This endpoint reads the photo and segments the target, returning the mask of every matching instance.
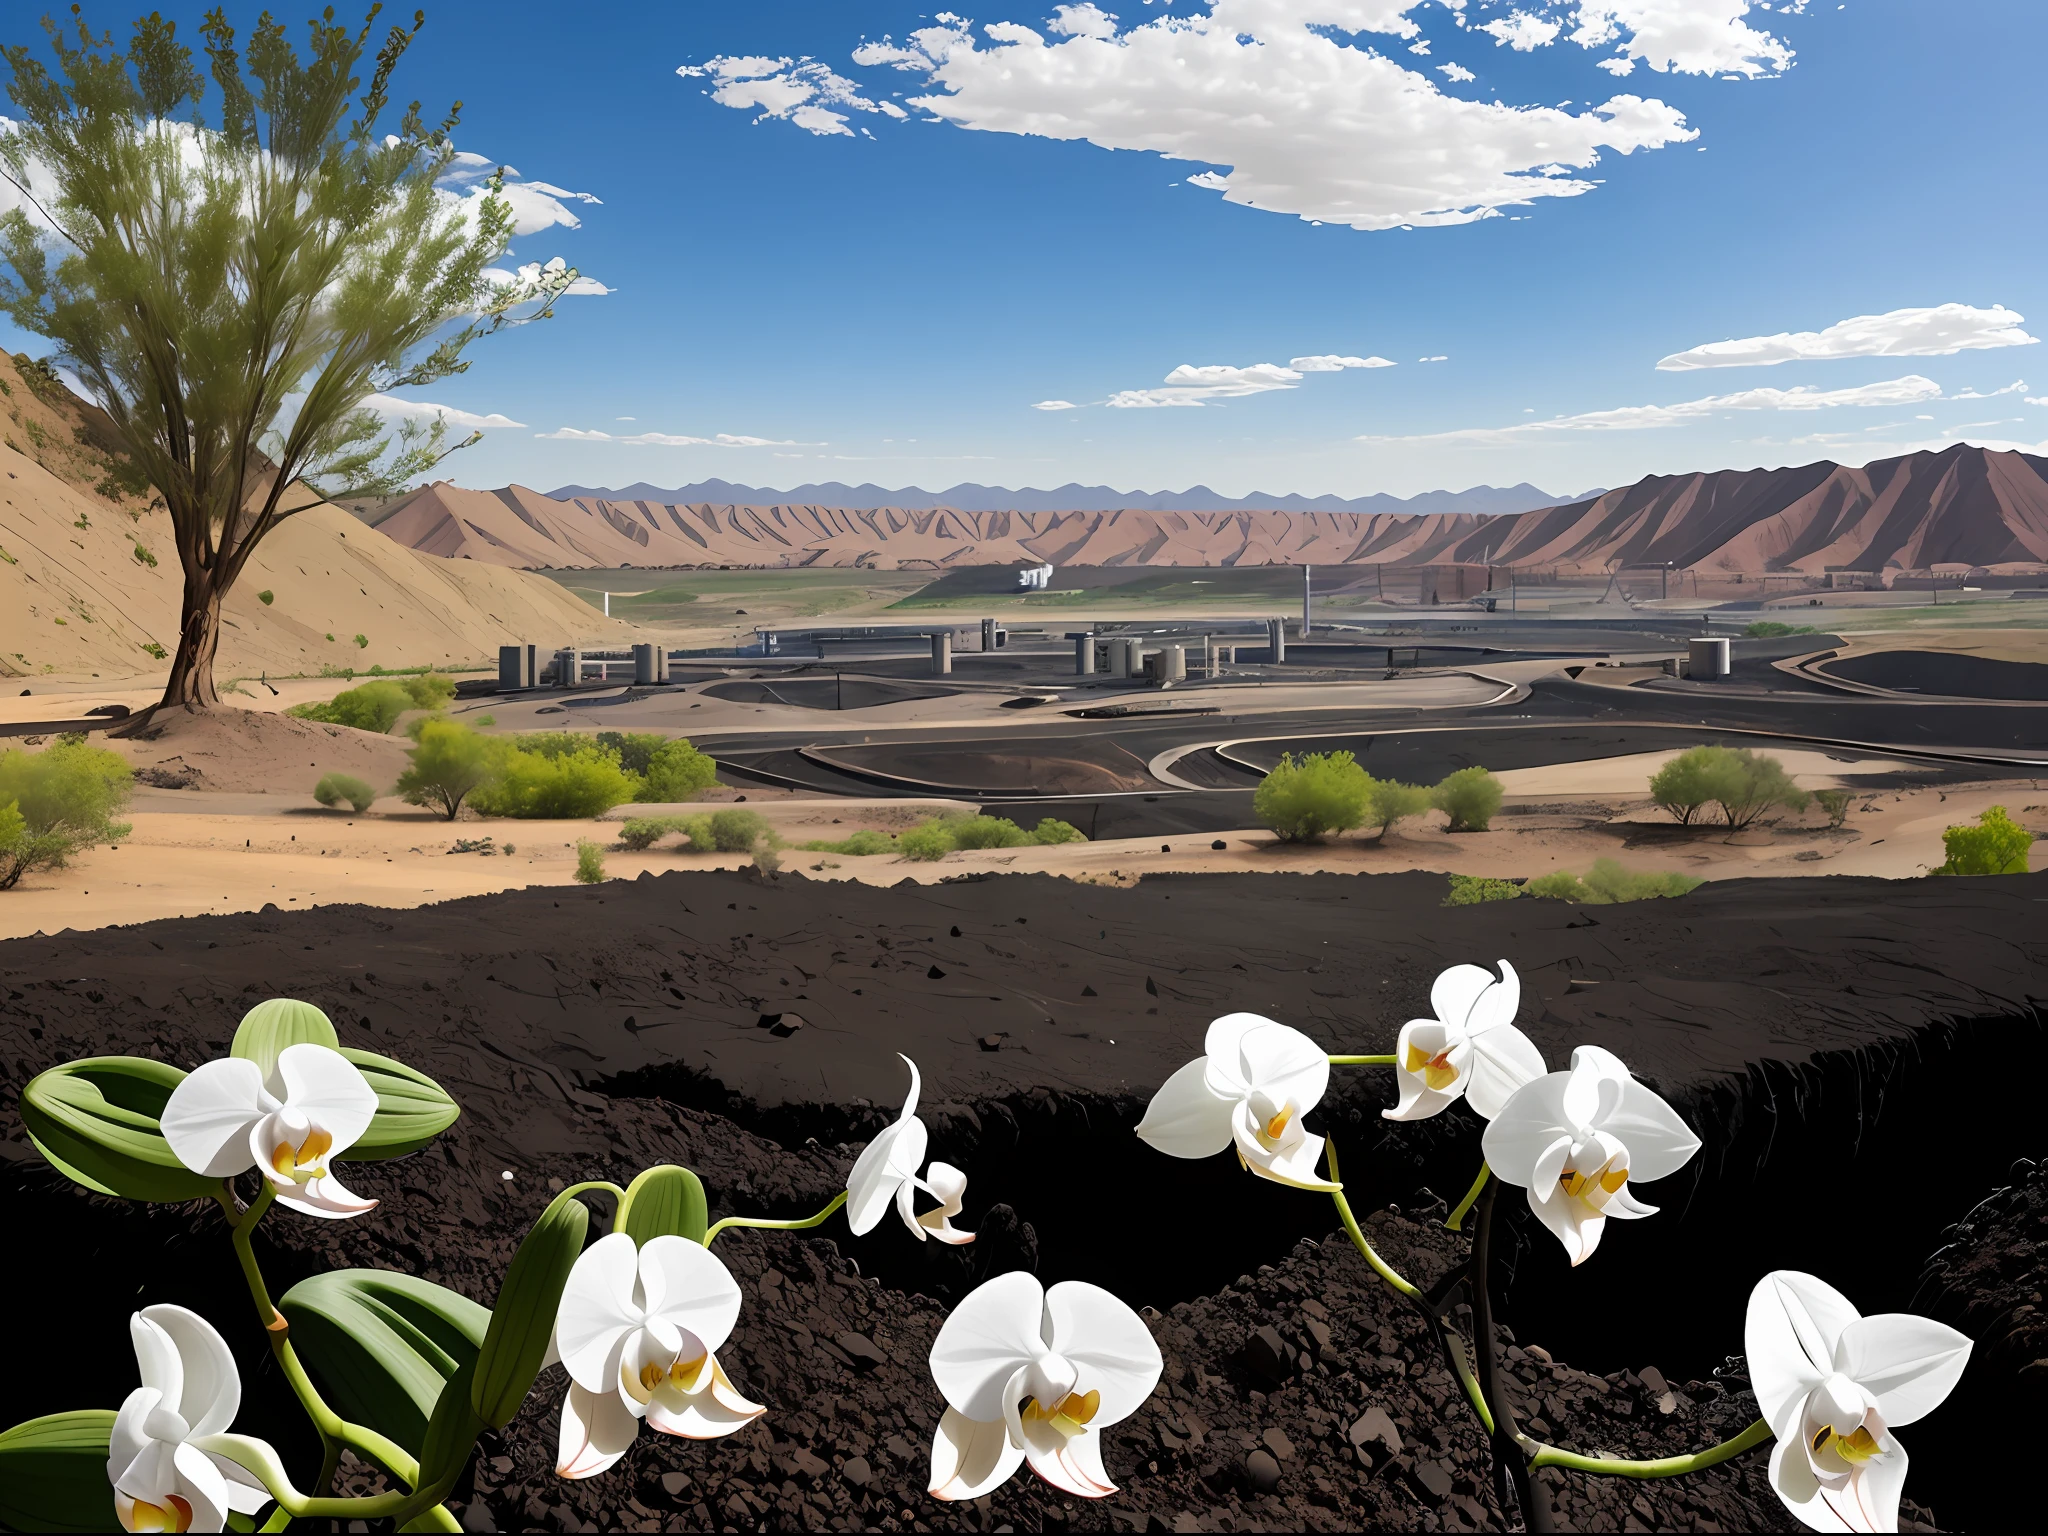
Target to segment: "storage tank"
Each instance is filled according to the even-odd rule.
[[[1731,640],[1726,637],[1703,637],[1689,640],[1688,669],[1689,675],[1694,681],[1726,681],[1731,673]]]

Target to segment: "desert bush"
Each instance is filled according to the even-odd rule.
[[[268,588],[257,592],[258,599],[266,606],[271,606],[274,602],[274,592]]]
[[[2004,807],[1995,804],[1980,815],[1976,826],[1966,824],[1948,827],[1942,835],[1948,858],[1931,873],[1942,875],[2026,874],[2028,852],[2035,835],[2011,821]]]
[[[369,643],[366,635],[359,633],[354,636],[354,643],[360,648],[366,649]]]
[[[935,817],[909,829],[893,841],[878,832],[860,832],[839,843],[816,842],[803,845],[807,849],[858,855],[894,851],[912,860],[931,861],[957,850],[1052,846],[1087,840],[1086,835],[1070,824],[1055,818],[1043,818],[1028,832],[1009,819],[983,815],[971,816],[956,814]]]
[[[633,733],[614,731],[599,731],[596,736],[597,743],[617,754],[624,771],[638,775],[644,775],[655,755],[668,744],[669,739],[657,733]]]
[[[1523,888],[1529,896],[1587,904],[1611,904],[1684,895],[1704,883],[1700,878],[1673,872],[1646,872],[1629,870],[1611,858],[1601,858],[1583,878],[1566,871],[1557,871],[1529,880]]]
[[[1349,751],[1309,754],[1298,760],[1286,753],[1254,792],[1254,815],[1285,842],[1316,842],[1331,833],[1349,830],[1363,822],[1373,781]]]
[[[314,790],[314,797],[320,804],[331,808],[346,800],[358,814],[368,813],[377,797],[377,791],[365,781],[343,773],[331,773],[321,777]]]
[[[584,838],[576,844],[577,860],[574,878],[579,882],[589,884],[601,883],[607,879],[604,861],[604,850],[599,843]]]
[[[415,706],[413,698],[405,686],[393,681],[378,680],[341,692],[324,703],[308,703],[292,707],[287,713],[298,718],[346,726],[379,734],[389,734],[401,714]]]
[[[456,696],[456,686],[453,679],[440,674],[430,672],[403,679],[400,684],[406,691],[414,708],[433,710],[442,708]]]
[[[517,750],[550,759],[594,750],[605,751],[594,735],[568,730],[524,732],[516,737],[514,744]],[[616,750],[609,754],[617,761]]]
[[[1796,634],[1809,634],[1818,632],[1812,625],[1792,625],[1776,621],[1755,621],[1744,628],[1743,635],[1749,638],[1772,638]]]
[[[907,829],[896,841],[897,850],[906,858],[917,861],[933,861],[943,858],[954,846],[950,831],[942,821],[930,821]]]
[[[506,751],[496,774],[474,792],[471,803],[480,813],[524,819],[591,819],[636,797],[640,781],[622,771],[615,756],[584,736],[578,749],[549,756],[529,749],[526,740]]]
[[[493,780],[508,754],[502,741],[482,736],[464,725],[441,719],[430,719],[422,723],[410,753],[410,765],[401,775],[394,790],[408,803],[438,809],[449,821],[455,820],[464,802]]]
[[[619,839],[622,847],[631,851],[644,851],[669,833],[679,830],[673,817],[646,817],[629,819],[621,825]]]
[[[1450,888],[1442,904],[1447,907],[1486,903],[1513,899],[1521,895],[1523,888],[1511,880],[1453,874],[1449,876]]]
[[[1702,745],[1680,752],[1650,777],[1649,790],[1652,800],[1682,825],[1692,825],[1714,798],[1712,781],[1716,755],[1726,749]]]
[[[1695,824],[1709,804],[1717,806],[1731,831],[1747,828],[1773,807],[1802,810],[1810,798],[1792,782],[1778,758],[1743,748],[1699,746],[1680,753],[1650,778],[1651,797],[1683,825]]]
[[[1473,766],[1453,772],[1437,784],[1431,795],[1432,806],[1446,813],[1448,832],[1487,831],[1491,818],[1499,811],[1505,793],[1500,781],[1483,767]]]
[[[81,848],[127,836],[131,826],[113,820],[126,806],[132,792],[133,772],[119,754],[78,741],[61,740],[38,754],[15,749],[0,753],[0,890],[13,888],[25,875],[39,868],[60,868]]]
[[[1840,789],[1824,789],[1812,792],[1812,799],[1827,813],[1830,829],[1839,829],[1844,823],[1853,801],[1853,792]]]
[[[685,801],[716,783],[716,764],[711,758],[696,749],[688,740],[679,738],[663,742],[649,757],[644,768],[645,783],[642,798],[656,803]]]
[[[712,847],[721,854],[753,851],[764,845],[772,847],[774,842],[773,834],[764,818],[757,813],[749,810],[729,809],[712,813],[708,818],[708,831]]]
[[[812,840],[799,845],[803,850],[832,853],[850,856],[870,856],[893,852],[896,844],[888,834],[872,829],[860,829],[841,840]]]
[[[1054,846],[1088,840],[1085,834],[1071,824],[1059,819],[1049,817],[1040,820],[1030,835],[1030,841],[1037,845]]]
[[[1013,820],[983,815],[955,819],[948,823],[953,848],[963,850],[999,849],[1022,846],[1032,840]]]
[[[1400,822],[1420,814],[1431,807],[1432,798],[1430,789],[1389,780],[1373,780],[1367,803],[1366,822],[1380,828],[1374,841],[1383,842],[1387,834]]]

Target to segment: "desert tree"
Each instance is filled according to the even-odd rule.
[[[90,28],[76,5],[67,24],[45,19],[50,65],[23,43],[3,45],[13,119],[0,134],[0,169],[16,195],[0,223],[0,303],[22,329],[44,337],[111,419],[119,444],[170,510],[183,577],[180,635],[159,709],[213,707],[222,603],[259,543],[283,520],[330,497],[393,494],[452,452],[444,420],[407,420],[392,434],[364,403],[371,395],[464,372],[468,346],[503,327],[548,315],[577,275],[558,261],[511,276],[494,267],[515,230],[501,170],[467,199],[444,184],[467,157],[451,144],[461,104],[431,126],[414,101],[385,132],[392,74],[425,20],[390,29],[371,57],[377,6],[358,29],[335,24],[332,8],[310,22],[303,54],[266,11],[243,44],[218,6],[202,21],[205,73],[170,21],[153,13],[135,22],[125,49]],[[211,78],[218,111],[201,110]]]

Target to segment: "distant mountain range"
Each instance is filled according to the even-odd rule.
[[[971,510],[952,506],[857,508],[818,502],[671,501],[672,496],[551,498],[521,486],[477,492],[443,482],[424,488],[374,515],[376,529],[422,553],[528,568],[664,567],[945,569],[1049,562],[1057,566],[1472,565],[1606,574],[1620,566],[1657,566],[1730,573],[1926,570],[1935,567],[2003,567],[2026,575],[2048,567],[2048,458],[1961,445],[1851,468],[1824,461],[1803,466],[1648,477],[1630,486],[1515,513],[1444,512],[1328,510]]]
[[[869,483],[853,487],[839,482],[802,485],[786,491],[748,486],[715,479],[667,490],[642,482],[618,489],[564,486],[548,494],[558,500],[594,499],[676,505],[806,505],[854,510],[946,508],[966,512],[1139,511],[1231,512],[1236,511],[1330,512],[1375,514],[1454,513],[1497,515],[1521,512],[1599,494],[1598,489],[1563,498],[1526,483],[1504,488],[1481,485],[1462,491],[1436,490],[1405,499],[1379,493],[1349,500],[1335,495],[1312,496],[1255,494],[1231,499],[1198,484],[1182,492],[1122,492],[1110,487],[1069,484],[1050,490],[1012,489],[963,483],[935,493],[912,487],[892,491]]]

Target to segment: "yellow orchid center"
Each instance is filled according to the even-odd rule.
[[[1600,1169],[1587,1173],[1582,1173],[1568,1167],[1560,1174],[1559,1185],[1566,1197],[1585,1200],[1594,1206],[1604,1205],[1607,1197],[1616,1193],[1626,1184],[1628,1176],[1626,1169],[1603,1165]]]
[[[1263,1133],[1267,1139],[1277,1141],[1283,1136],[1294,1114],[1294,1109],[1290,1106],[1282,1109],[1266,1121]]]
[[[288,1141],[280,1141],[273,1150],[270,1163],[279,1175],[289,1178],[299,1175],[307,1177],[320,1177],[325,1175],[324,1159],[333,1146],[333,1136],[316,1126],[296,1148]]]
[[[1411,1045],[1407,1054],[1406,1069],[1410,1074],[1422,1075],[1429,1089],[1441,1091],[1457,1081],[1458,1070],[1449,1063],[1449,1048],[1431,1057],[1418,1047]]]
[[[1035,1397],[1027,1401],[1021,1416],[1026,1422],[1044,1423],[1065,1437],[1070,1438],[1083,1432],[1100,1409],[1100,1392],[1095,1389],[1085,1393],[1069,1393],[1057,1406],[1047,1407]]]
[[[667,1374],[661,1366],[653,1362],[647,1362],[642,1365],[639,1372],[640,1386],[649,1393],[659,1386]]]
[[[1857,1466],[1870,1461],[1881,1454],[1881,1446],[1866,1426],[1860,1426],[1847,1436],[1837,1435],[1830,1427],[1824,1426],[1815,1433],[1811,1445],[1816,1457],[1831,1448],[1845,1461]]]
[[[690,1382],[694,1381],[705,1361],[706,1355],[700,1354],[687,1360],[680,1359],[671,1366],[668,1373],[669,1378],[676,1386],[686,1388]]]
[[[178,1495],[168,1495],[165,1501],[168,1508],[143,1500],[134,1500],[128,1530],[136,1532],[170,1532],[183,1533],[190,1530],[193,1514],[190,1502]]]

